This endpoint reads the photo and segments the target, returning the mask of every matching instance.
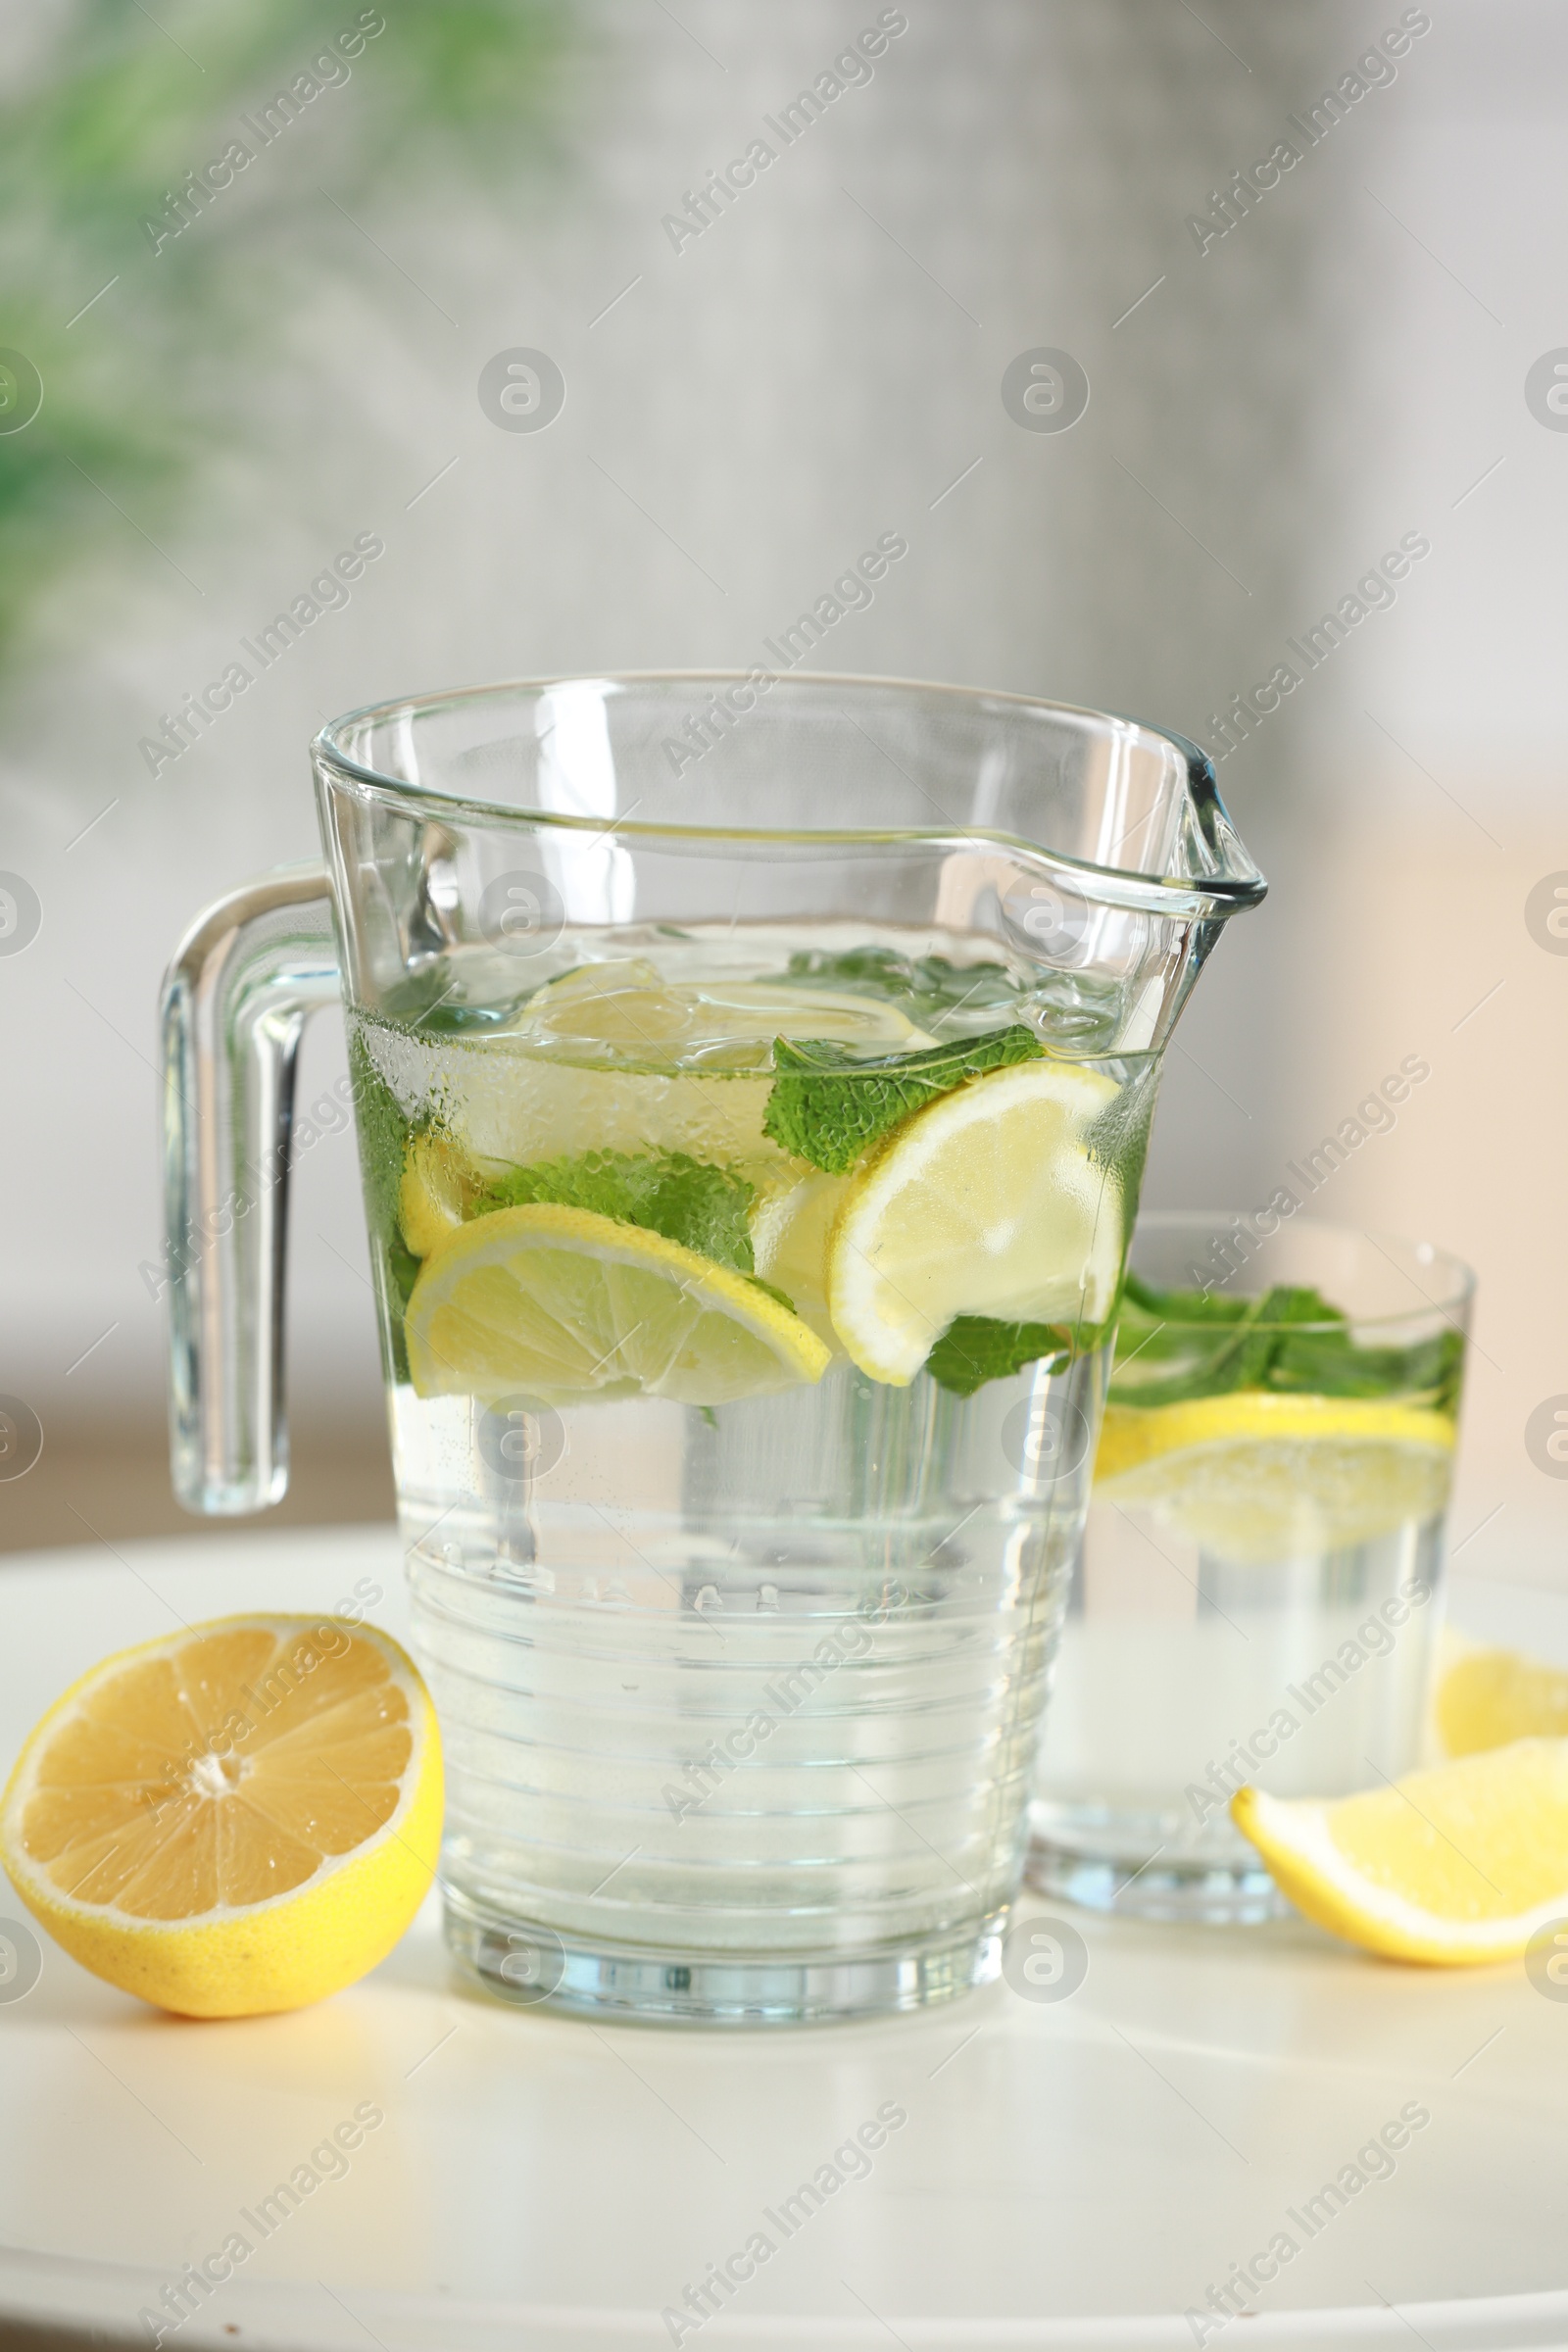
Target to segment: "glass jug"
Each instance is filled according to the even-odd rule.
[[[498,1995],[590,2012],[760,2023],[915,2007],[993,1977],[1019,1874],[1045,1685],[1088,1493],[1106,1359],[1163,1045],[1224,920],[1264,894],[1195,746],[1130,721],[1003,694],[760,671],[517,683],[386,704],[327,725],[313,747],[324,862],[239,889],[199,918],[171,967],[163,1013],[174,1486],[196,1512],[263,1510],[287,1484],[281,1333],[292,1080],[302,1024],[325,1001],[343,1001],[416,1652],[441,1716],[449,1790],[443,1872],[449,1941]]]

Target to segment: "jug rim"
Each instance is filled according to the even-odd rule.
[[[311,742],[312,758],[373,797],[446,816],[461,812],[480,822],[508,822],[595,835],[756,845],[827,842],[855,846],[985,845],[1048,869],[1082,876],[1101,902],[1129,909],[1222,919],[1259,905],[1269,886],[1244,847],[1219,793],[1210,757],[1179,732],[1123,714],[1001,689],[867,673],[808,672],[799,677],[754,668],[689,668],[546,673],[396,697],[357,707],[324,723]],[[450,706],[587,684],[612,689],[701,684],[715,688],[764,679],[772,686],[876,688],[1086,720],[1152,739],[1171,749],[1183,763],[1190,825],[1183,834],[1200,855],[1188,872],[1162,874],[1080,858],[998,827],[946,824],[927,827],[812,827],[671,823],[651,819],[582,814],[499,803],[388,774],[354,756],[338,739],[353,728]]]

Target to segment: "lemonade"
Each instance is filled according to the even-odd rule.
[[[736,924],[576,929],[533,961],[467,947],[435,958],[391,1012],[353,1015],[351,1051],[419,1654],[442,1719],[450,1783],[445,1874],[457,1946],[503,1992],[602,1998],[608,1916],[627,1983],[688,1955],[867,1953],[918,1936],[929,1978],[1009,1900],[1051,1645],[1076,1535],[1158,1061],[1103,1050],[1114,1031],[1082,984],[999,956],[996,939],[838,923],[810,928]]]
[[[1390,1298],[1397,1264],[1374,1240],[1304,1222],[1271,1252],[1295,1262],[1248,1270],[1245,1287],[1201,1288],[1128,1273],[1088,1516],[1066,1619],[1033,1811],[1035,1883],[1077,1899],[1158,1916],[1261,1917],[1278,1907],[1278,1896],[1229,1816],[1229,1798],[1246,1784],[1280,1797],[1335,1797],[1391,1780],[1420,1760],[1436,1634],[1465,1338],[1462,1315]],[[1350,1245],[1360,1242],[1384,1292],[1373,1312],[1350,1316],[1306,1274],[1355,1290]],[[1133,1262],[1183,1255],[1167,1246],[1198,1220],[1152,1217],[1141,1225]]]
[[[754,670],[529,678],[388,701],[330,722],[312,745],[323,862],[268,875],[208,907],[177,948],[161,1003],[172,1478],[189,1508],[224,1514],[270,1507],[287,1489],[284,1249],[294,1063],[303,1023],[329,1002],[344,1006],[416,1642],[441,1718],[447,1762],[446,1920],[459,1961],[500,1993],[619,2015],[754,2023],[908,2011],[995,1979],[1019,1876],[1046,1671],[1086,1496],[1111,1331],[1162,1053],[1218,939],[1266,894],[1198,745],[1124,717],[980,688]]]

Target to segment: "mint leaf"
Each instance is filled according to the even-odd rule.
[[[1279,1285],[1265,1293],[1241,1297],[1189,1290],[1158,1290],[1128,1274],[1118,1333],[1116,1361],[1127,1366],[1117,1385],[1121,1399],[1151,1406],[1271,1386],[1269,1374],[1282,1344],[1282,1325],[1343,1322],[1343,1315],[1311,1289]]]
[[[845,952],[798,951],[791,955],[784,980],[810,986],[827,987],[904,1003],[925,1026],[945,1016],[1011,1006],[1023,990],[1006,965],[991,962],[958,966],[940,955],[909,958],[886,947],[869,946]]]
[[[755,1194],[754,1185],[733,1170],[674,1152],[638,1155],[594,1152],[513,1168],[487,1186],[475,1204],[475,1214],[531,1202],[550,1202],[583,1209],[660,1234],[724,1266],[752,1278],[755,1265],[748,1216]]]
[[[1032,1031],[1020,1024],[895,1057],[867,1060],[835,1042],[774,1040],[775,1073],[762,1121],[764,1133],[788,1152],[830,1173],[844,1173],[884,1134],[931,1100],[980,1073],[1040,1055],[1043,1050]]]
[[[1026,1364],[1047,1357],[1054,1358],[1050,1370],[1059,1369],[1073,1352],[1072,1333],[1066,1326],[1032,1323],[1011,1323],[981,1316],[958,1315],[928,1355],[925,1370],[943,1388],[965,1398],[991,1380],[1013,1375]]]
[[[372,1251],[380,1258],[385,1294],[392,1380],[406,1382],[409,1376],[403,1318],[420,1266],[404,1243],[399,1217],[399,1195],[409,1139],[416,1129],[377,1067],[363,1034],[357,1027],[351,1030],[348,1050],[368,1224]]]
[[[409,1139],[414,1128],[376,1064],[365,1038],[356,1026],[349,1035],[348,1055],[368,1221],[372,1236],[388,1248],[401,1241],[399,1195]]]
[[[389,1340],[394,1381],[407,1382],[411,1376],[408,1362],[405,1319],[410,1298],[422,1263],[408,1250],[399,1232],[383,1250],[389,1311]]]

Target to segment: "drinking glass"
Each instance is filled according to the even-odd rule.
[[[1264,893],[1195,746],[1133,722],[1000,694],[760,672],[518,683],[380,705],[326,726],[313,750],[324,863],[248,885],[201,916],[171,969],[164,1015],[174,1484],[192,1510],[243,1513],[277,1500],[287,1476],[281,1378],[284,1225],[294,1054],[311,1009],[343,1001],[416,1646],[442,1722],[449,1790],[443,1873],[449,1940],[464,1965],[503,1997],[643,2017],[769,2022],[916,2006],[992,1976],[1020,1869],[1046,1666],[1086,1493],[1108,1338],[1163,1045],[1224,920]]]
[[[1146,1213],[1136,1225],[1089,1511],[1072,1576],[1033,1801],[1030,1884],[1084,1904],[1151,1917],[1255,1923],[1289,1908],[1228,1812],[1229,1797],[1248,1782],[1276,1796],[1336,1797],[1396,1777],[1420,1762],[1441,1614],[1448,1502],[1473,1280],[1465,1265],[1433,1246],[1279,1211],[1256,1215]]]

